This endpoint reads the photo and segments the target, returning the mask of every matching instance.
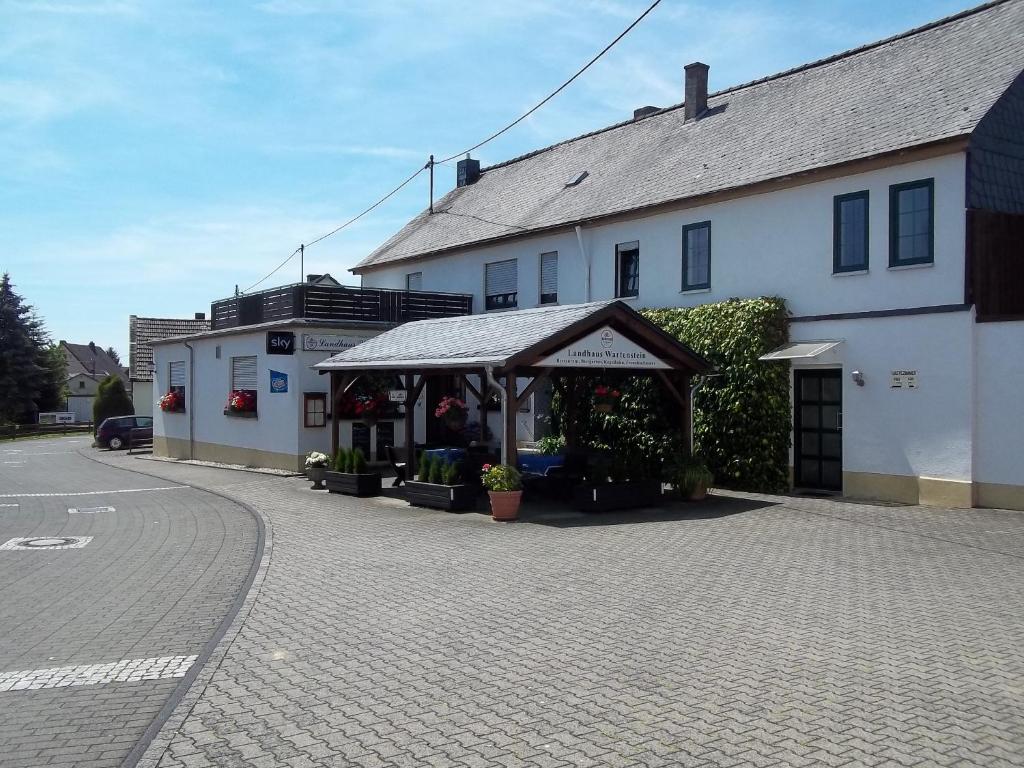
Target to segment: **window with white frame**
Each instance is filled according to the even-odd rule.
[[[186,375],[185,361],[173,361],[168,364],[168,392],[175,392],[184,397],[185,393]]]
[[[485,310],[513,309],[517,307],[518,276],[517,259],[485,264]]]
[[[705,289],[710,288],[710,241],[711,221],[706,221],[683,226],[682,231],[682,291]]]
[[[257,407],[258,381],[257,356],[240,356],[230,358],[230,382],[231,392],[227,409],[230,414],[255,414]]]
[[[414,291],[418,291],[422,290],[422,272],[415,272],[406,274],[406,290]]]
[[[558,302],[558,252],[548,252],[540,254],[540,304],[553,304]]]
[[[639,244],[638,241],[616,244],[616,297],[622,298],[634,297],[638,296],[639,288]]]

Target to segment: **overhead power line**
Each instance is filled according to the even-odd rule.
[[[383,197],[361,212],[334,229],[299,247],[273,270],[264,277],[247,288],[243,293],[247,293],[267,280],[287,264],[304,249],[338,233],[378,207],[411,182],[425,170],[433,170],[432,166],[439,163],[446,164],[487,144],[505,133],[533,114],[577,79],[610,50],[660,4],[662,0],[654,0],[643,13],[639,16],[614,39],[562,84],[526,112],[502,128],[471,147],[439,160],[430,159],[427,164],[416,171]]]
[[[624,37],[660,4],[661,0],[655,0],[647,9],[612,41],[566,81],[555,90],[522,115],[498,131],[492,134],[480,142],[467,149],[435,162],[447,162],[474,151],[500,136],[530,116],[558,94],[574,81],[595,63]]]

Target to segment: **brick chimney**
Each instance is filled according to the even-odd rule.
[[[644,106],[634,110],[633,119],[636,120],[650,115],[660,111],[660,108],[655,106]]]
[[[685,83],[684,120],[689,121],[698,117],[707,110],[708,90],[708,76],[709,66],[698,61],[685,66]]]
[[[463,187],[475,183],[480,177],[480,160],[471,159],[467,157],[457,162],[457,187]]]

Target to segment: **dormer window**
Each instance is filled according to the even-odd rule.
[[[574,176],[566,182],[565,187],[574,187],[580,184],[584,179],[588,177],[589,173],[586,171],[582,171]]]

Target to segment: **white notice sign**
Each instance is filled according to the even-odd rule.
[[[593,368],[671,369],[670,365],[648,352],[637,344],[609,327],[604,327],[569,345],[539,362],[540,367]]]
[[[891,372],[890,388],[900,388],[915,389],[918,387],[917,380],[917,370],[895,370]]]
[[[302,351],[314,351],[335,354],[354,347],[366,339],[362,337],[348,336],[333,334],[302,334]]]

